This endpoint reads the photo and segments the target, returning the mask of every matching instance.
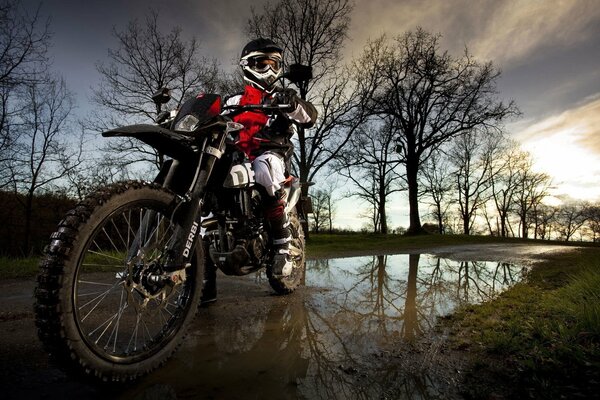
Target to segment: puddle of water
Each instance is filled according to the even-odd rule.
[[[308,266],[307,285],[333,288],[330,294],[320,299],[321,307],[328,310],[329,314],[338,316],[340,311],[343,315],[350,318],[349,331],[357,331],[357,336],[368,336],[371,332],[380,339],[395,336],[411,339],[426,331],[435,323],[436,317],[450,314],[458,305],[479,303],[491,299],[510,286],[522,279],[525,269],[508,263],[476,262],[458,262],[427,255],[412,254],[312,261]]]
[[[411,340],[427,333],[439,316],[450,314],[459,305],[489,300],[523,278],[526,268],[504,263],[478,262],[457,262],[426,255],[393,255],[310,261],[307,265],[306,288],[290,296],[264,298],[266,279],[258,275],[259,284],[248,294],[250,298],[219,305],[218,313],[207,309],[201,311],[192,333],[174,358],[158,371],[134,386],[124,397],[144,398],[161,393],[159,398],[268,398],[291,399],[447,398],[449,381],[431,371],[415,370],[408,354],[406,359],[392,367],[377,361],[384,354],[407,347]],[[262,301],[254,302],[251,296],[261,297]]]

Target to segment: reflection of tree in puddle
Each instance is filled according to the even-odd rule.
[[[446,314],[459,304],[486,300],[521,278],[524,270],[507,264],[459,263],[416,254],[408,256],[381,256],[311,262],[307,276],[308,291],[301,290],[290,297],[274,297],[269,302],[234,302],[201,311],[193,333],[171,362],[128,392],[126,398],[154,391],[158,382],[169,382],[168,389],[179,398],[306,398],[310,399],[445,398],[447,384],[429,369],[415,366],[421,363],[415,354],[397,355],[405,347],[402,343],[423,335],[434,324],[436,316]],[[393,353],[400,360],[391,365],[384,355]],[[239,313],[239,307],[244,307],[245,315]],[[318,287],[333,288],[323,291]]]
[[[523,277],[524,268],[505,263],[473,262],[458,262],[415,254],[400,256],[379,256],[348,259],[331,260],[326,275],[321,268],[315,271],[310,265],[311,284],[330,285],[339,289],[329,295],[326,307],[330,318],[347,339],[351,337],[363,342],[380,343],[392,338],[413,339],[429,329],[435,322],[437,316],[448,314],[458,305],[489,300]],[[359,347],[365,349],[364,343]]]

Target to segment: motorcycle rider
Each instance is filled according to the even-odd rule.
[[[251,160],[255,176],[255,180],[262,192],[263,210],[268,223],[274,251],[273,274],[279,276],[287,276],[293,271],[289,248],[291,237],[288,220],[285,211],[285,200],[282,185],[286,179],[287,165],[293,152],[293,145],[290,139],[296,131],[297,125],[306,128],[313,126],[317,117],[317,112],[312,104],[298,97],[296,91],[289,88],[285,89],[275,85],[283,73],[283,49],[270,39],[258,38],[247,43],[242,50],[240,61],[245,83],[244,92],[228,98],[225,102],[224,106],[259,104],[288,104],[290,109],[283,110],[283,115],[269,116],[259,111],[246,111],[233,117],[234,121],[242,124],[245,128],[238,134],[237,145]],[[208,303],[216,300],[216,268],[211,261],[205,267],[205,282],[202,303]]]

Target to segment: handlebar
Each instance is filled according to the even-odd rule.
[[[291,109],[291,105],[287,104],[277,104],[273,105],[261,104],[251,104],[249,105],[234,105],[222,107],[222,111],[228,110],[243,111],[252,110],[275,111],[283,111]]]

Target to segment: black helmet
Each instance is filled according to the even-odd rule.
[[[244,73],[244,80],[250,84],[250,85],[269,92],[273,90],[273,85],[283,72],[283,65],[282,48],[269,39],[259,38],[249,42],[243,48],[240,60],[240,64]]]

